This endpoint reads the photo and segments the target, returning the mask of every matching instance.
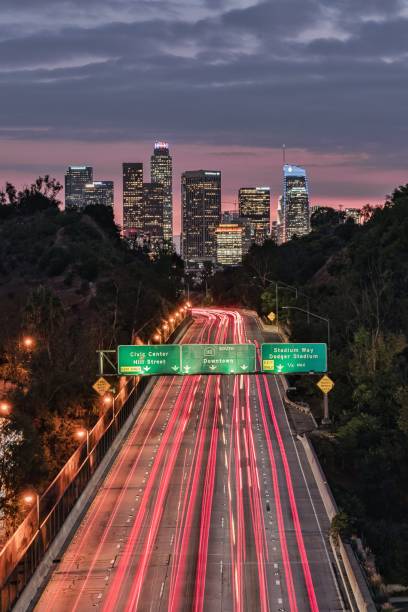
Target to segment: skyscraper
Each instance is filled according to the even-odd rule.
[[[344,211],[346,220],[351,218],[357,224],[361,224],[363,219],[362,214],[360,209],[352,208],[347,207]]]
[[[85,185],[83,193],[84,205],[98,205],[109,206],[113,207],[114,201],[114,185],[112,181],[95,181]]]
[[[283,202],[283,196],[281,195],[278,200],[277,215],[276,241],[277,244],[280,245],[285,241],[284,231],[285,227],[284,223]]]
[[[251,236],[251,226],[249,218],[241,217],[238,210],[228,210],[226,211],[222,211],[221,216],[221,225],[230,224],[234,224],[239,226],[243,228],[242,239],[243,237],[243,255],[246,255],[250,249],[252,243]]]
[[[143,190],[143,163],[123,163],[123,228],[125,236],[137,235],[141,233],[143,229],[142,219],[143,211],[143,201],[144,197]]]
[[[248,187],[246,188],[241,188],[238,195],[239,199],[239,211],[240,217],[248,218],[251,228],[251,241],[260,245],[269,237],[270,231],[270,187]]]
[[[216,246],[215,231],[220,222],[221,214],[221,172],[199,170],[183,172],[182,177],[182,254],[188,268],[192,268],[201,262],[208,261],[216,261]]]
[[[143,236],[150,241],[156,243],[162,243],[164,239],[164,215],[165,193],[163,185],[160,183],[144,183],[144,206],[142,223],[143,221]]]
[[[89,166],[69,166],[65,174],[65,208],[68,210],[81,209],[84,205],[83,195],[85,186],[93,181],[93,168]]]
[[[237,265],[241,264],[245,253],[245,227],[236,223],[222,223],[215,229],[216,243],[216,260],[218,264],[225,266]]]
[[[305,169],[297,166],[285,164],[283,168],[284,178],[283,201],[284,233],[284,241],[290,240],[295,236],[300,237],[310,232],[309,196],[307,176]]]
[[[173,214],[172,191],[172,158],[169,152],[169,145],[165,142],[156,142],[154,146],[154,152],[151,158],[151,183],[159,183],[163,185],[165,201],[164,202],[164,239],[170,241],[173,239]]]

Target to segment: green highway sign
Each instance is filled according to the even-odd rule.
[[[138,375],[177,374],[181,374],[181,350],[180,345],[122,345],[118,347],[118,374],[125,375]]]
[[[182,358],[182,374],[234,374],[255,372],[256,368],[256,362],[255,345],[251,344],[186,344],[181,346]]]
[[[322,372],[327,372],[327,345],[323,343],[269,343],[267,344],[262,344],[261,350],[262,364],[262,371],[276,374]]]

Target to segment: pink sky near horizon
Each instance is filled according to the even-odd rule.
[[[9,181],[20,187],[31,182],[40,174],[49,174],[62,182],[67,165],[87,164],[94,167],[94,180],[115,180],[115,217],[118,224],[122,223],[122,181],[121,162],[144,162],[144,182],[150,181],[150,157],[153,147],[153,142],[84,142],[33,140],[3,140],[0,149],[0,186]],[[247,147],[202,144],[169,144],[173,158],[174,234],[180,233],[180,176],[183,171],[197,169],[222,170],[222,206],[224,210],[234,208],[237,202],[238,188],[245,186],[265,185],[271,187],[272,219],[276,216],[277,201],[282,189],[282,151],[275,148]],[[287,162],[307,167],[311,204],[359,207],[369,202],[374,205],[383,203],[386,195],[399,185],[408,182],[408,173],[404,167],[379,170],[375,166],[375,160],[362,153],[321,153],[298,149],[289,149],[286,153]]]

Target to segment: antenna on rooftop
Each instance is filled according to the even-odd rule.
[[[287,164],[286,163],[286,145],[284,144],[282,145],[282,149],[283,165]]]

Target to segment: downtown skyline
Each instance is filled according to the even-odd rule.
[[[21,187],[47,171],[61,181],[66,166],[75,163],[92,164],[97,174],[116,181],[116,211],[119,215],[121,161],[132,159],[146,162],[153,140],[168,140],[174,153],[174,211],[180,211],[180,190],[176,182],[184,169],[219,168],[223,174],[224,201],[229,208],[245,174],[245,184],[270,185],[273,211],[281,190],[281,145],[287,144],[287,161],[307,168],[312,180],[312,203],[361,207],[364,203],[381,204],[394,186],[406,182],[408,149],[406,118],[407,97],[406,78],[408,0],[346,0],[335,3],[324,0],[191,0],[160,1],[102,0],[85,3],[70,0],[56,7],[52,0],[39,0],[34,9],[25,1],[3,0],[2,11],[3,31],[0,35],[0,84],[9,94],[0,103],[0,185],[9,180]]]
[[[271,192],[271,220],[276,220],[278,200],[283,188],[282,173],[282,149],[232,147],[229,151],[224,147],[192,145],[185,146],[169,143],[173,158],[173,206],[174,236],[181,233],[181,176],[184,171],[205,168],[220,170],[223,178],[222,195],[222,210],[238,209],[238,190],[248,185],[269,185]],[[20,187],[30,183],[39,175],[49,174],[64,184],[64,174],[69,165],[88,165],[93,168],[94,176],[114,181],[114,209],[116,222],[123,225],[122,158],[132,159],[134,163],[143,163],[147,173],[150,163],[150,157],[154,142],[118,144],[107,149],[100,144],[73,143],[73,159],[69,157],[62,146],[53,151],[52,162],[47,163],[48,144],[40,141],[37,150],[36,164],[31,163],[26,151],[20,159],[20,164],[15,166],[22,171],[0,171],[0,186],[9,181]],[[323,205],[361,208],[366,203],[378,205],[383,203],[386,195],[396,183],[404,181],[403,173],[394,172],[389,175],[389,184],[384,184],[382,174],[371,177],[370,192],[378,195],[365,198],[358,163],[353,166],[351,157],[344,156],[339,167],[336,155],[311,155],[301,150],[292,150],[286,147],[286,161],[307,168],[310,184],[310,205]],[[347,167],[346,183],[338,182],[337,172]],[[346,195],[336,197],[331,191],[340,192],[342,185]],[[301,161],[307,158],[311,159],[309,165]],[[5,152],[0,150],[0,162]],[[65,198],[64,191],[61,196],[62,203]]]

